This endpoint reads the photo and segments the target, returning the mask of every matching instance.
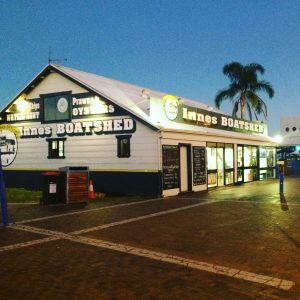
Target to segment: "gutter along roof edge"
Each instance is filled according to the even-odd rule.
[[[192,134],[210,136],[227,138],[248,140],[260,142],[264,142],[271,143],[275,146],[278,146],[278,143],[274,141],[274,139],[268,136],[263,136],[246,134],[228,131],[216,132],[217,133],[205,131],[199,131],[199,132],[191,130],[174,129],[166,128],[161,128],[160,130],[162,134],[165,132],[172,132],[184,134]],[[214,129],[212,130],[216,130],[218,129]]]

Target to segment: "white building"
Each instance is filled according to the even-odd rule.
[[[288,117],[282,117],[280,123],[280,128],[282,139],[281,143],[279,143],[283,146],[294,146],[299,145],[300,147],[300,116],[292,116]],[[300,152],[300,148],[299,146],[299,150]]]
[[[236,183],[271,178],[275,177],[275,142],[267,134],[266,124],[235,119],[206,104],[144,88],[92,74],[57,65],[50,64],[44,68],[1,112],[2,123],[14,125],[20,129],[21,135],[18,141],[11,132],[3,131],[0,139],[2,154],[2,162],[5,168],[6,184],[10,186],[40,189],[42,185],[41,172],[55,170],[65,166],[88,166],[95,191],[114,194],[175,195],[181,192],[206,190],[213,187],[224,186]]]
[[[291,116],[289,117],[282,117],[280,122],[281,138],[282,138],[280,144],[279,143],[280,148],[277,152],[278,160],[285,161],[285,173],[289,175],[300,175],[300,116]]]

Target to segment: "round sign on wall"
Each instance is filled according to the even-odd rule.
[[[59,98],[59,99],[57,103],[57,108],[60,113],[63,113],[67,111],[68,107],[68,100],[66,98],[63,97]]]
[[[173,120],[172,121],[176,119],[178,115],[178,100],[175,96],[169,95],[167,95],[163,97],[164,103],[164,107],[165,113],[169,120]]]
[[[10,165],[14,160],[16,156],[17,152],[18,145],[17,143],[17,139],[14,133],[8,130],[2,130],[0,133],[0,144],[1,158],[2,166],[6,167]]]

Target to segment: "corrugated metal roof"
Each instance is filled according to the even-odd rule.
[[[119,81],[94,74],[54,64],[52,66],[69,76],[85,85],[98,93],[111,100],[112,100],[125,109],[141,117],[150,123],[151,123],[151,119],[149,118],[150,110],[150,102],[147,96],[162,98],[166,95],[166,93],[135,85]],[[186,104],[192,106],[218,113],[224,113],[219,110],[208,105],[197,101],[174,95]]]
[[[266,136],[253,135],[234,132],[227,132],[223,130],[173,122],[171,127],[160,128],[150,117],[150,97],[161,99],[167,94],[162,92],[112,79],[102,76],[55,64],[46,66],[14,99],[11,103],[23,93],[27,93],[43,80],[46,75],[54,70],[62,74],[80,84],[90,90],[95,92],[100,95],[115,103],[133,115],[157,129],[162,129],[180,131],[187,131],[211,135],[215,134],[216,135],[231,136],[235,138],[245,138],[250,140],[274,142],[274,139]],[[175,95],[173,95],[179,98],[181,102],[188,106],[195,107],[212,112],[225,115],[227,114],[204,103]],[[3,111],[11,104],[9,104]]]

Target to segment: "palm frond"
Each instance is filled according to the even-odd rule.
[[[237,117],[237,113],[239,108],[239,101],[237,101],[233,104],[232,117],[236,118]]]
[[[219,108],[221,104],[222,101],[226,99],[230,99],[234,98],[234,97],[238,92],[238,91],[230,87],[229,89],[226,89],[219,91],[215,98],[215,104],[217,108]]]
[[[247,65],[246,66],[250,67],[253,71],[254,72],[256,73],[259,72],[263,75],[265,71],[264,67],[261,65],[257,63],[251,63]]]
[[[265,81],[261,80],[263,81],[258,81],[251,89],[251,90],[256,91],[262,91],[267,93],[270,99],[271,98],[274,96],[274,90],[272,86],[269,82]]]
[[[227,76],[230,80],[232,82],[238,81],[241,76],[242,71],[243,67],[239,62],[232,62],[228,64],[226,64],[223,68],[223,74]]]
[[[252,109],[249,103],[247,102],[246,101],[247,112],[248,111],[249,118],[252,122]]]
[[[267,106],[266,104],[258,95],[251,91],[247,91],[246,95],[247,99],[247,101],[254,111],[258,114],[263,114],[265,119],[267,118]]]

